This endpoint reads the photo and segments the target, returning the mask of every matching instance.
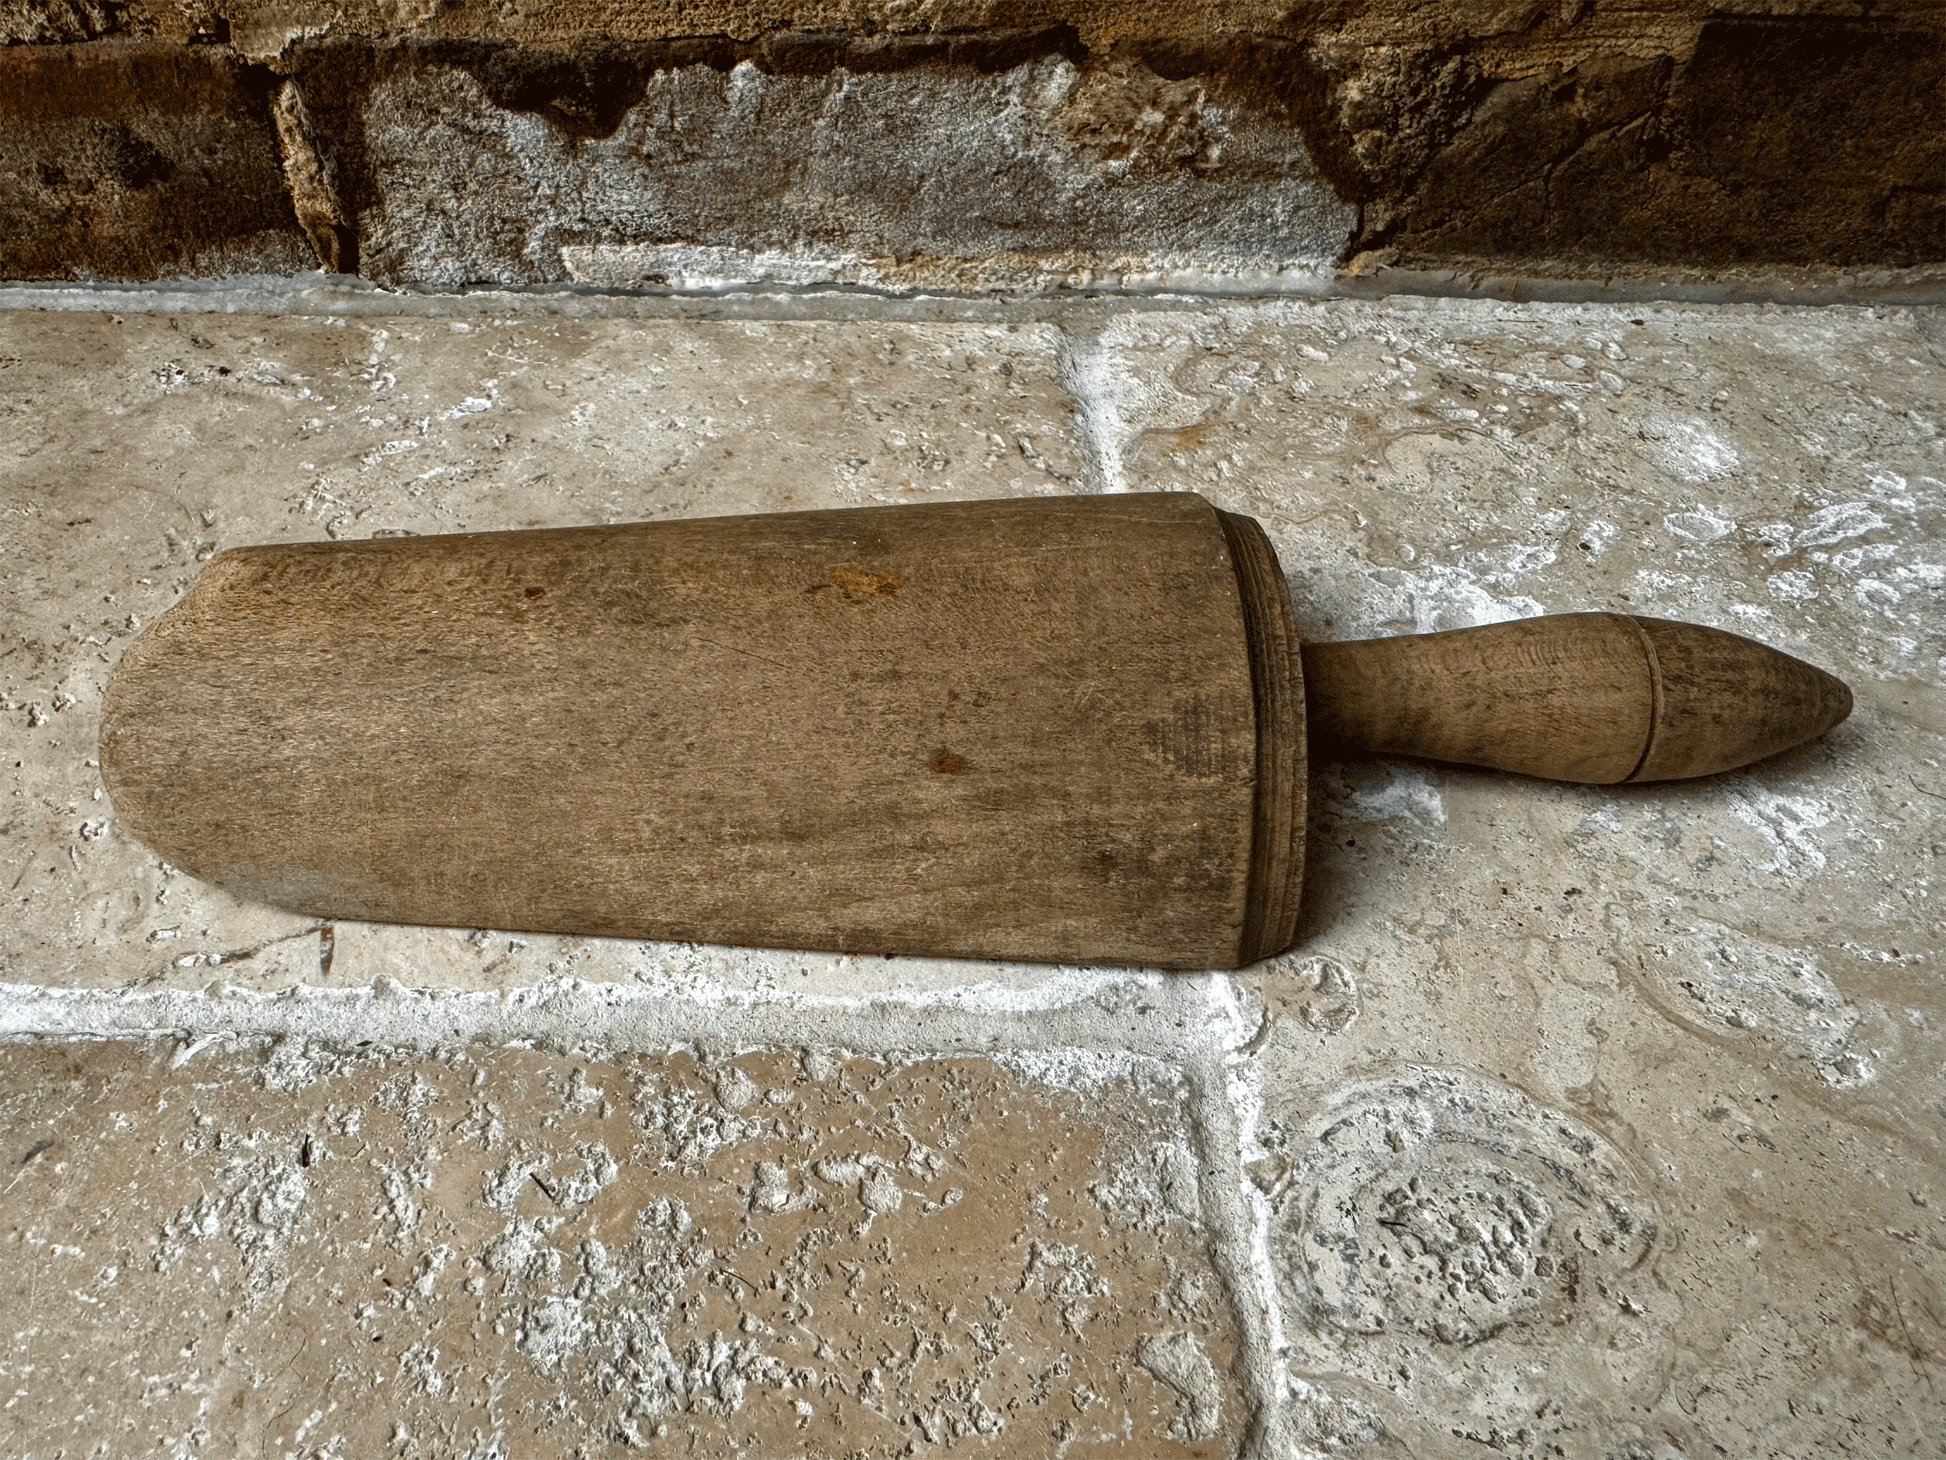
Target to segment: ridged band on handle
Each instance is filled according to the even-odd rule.
[[[1296,939],[1304,865],[1307,784],[1305,696],[1302,659],[1286,579],[1262,527],[1251,517],[1219,512],[1238,582],[1255,698],[1257,767],[1250,876],[1238,964],[1244,966],[1289,947]]]

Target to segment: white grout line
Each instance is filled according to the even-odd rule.
[[[699,1045],[745,1048],[819,1045],[864,1051],[999,1054],[1015,1051],[1085,1050],[1168,1060],[1209,1056],[1215,1047],[1191,977],[1151,974],[1101,980],[1064,1002],[1042,1004],[975,997],[887,995],[865,999],[802,995],[698,999],[649,984],[555,980],[504,990],[407,988],[386,977],[356,988],[298,987],[271,993],[214,985],[204,990],[153,990],[0,984],[0,1039],[136,1039],[173,1034],[188,1044],[227,1037],[289,1037],[342,1045],[369,1043],[420,1049],[483,1042],[611,1050],[657,1051]]]
[[[1117,373],[1114,357],[1100,327],[1089,328],[1078,324],[1058,330],[1059,375],[1074,403],[1078,433],[1090,459],[1091,486],[1102,493],[1120,493],[1128,490],[1123,453],[1130,435],[1124,411],[1130,384]]]
[[[1211,1259],[1229,1290],[1229,1305],[1240,1330],[1239,1362],[1254,1421],[1241,1435],[1240,1453],[1254,1460],[1289,1460],[1296,1454],[1289,1440],[1280,1363],[1282,1321],[1273,1272],[1267,1260],[1265,1211],[1246,1171],[1261,1110],[1255,1059],[1239,1052],[1253,1033],[1233,975],[1213,974],[1191,979],[1205,1002],[1206,1044],[1183,1062],[1190,1090],[1189,1119],[1205,1160],[1200,1181],[1204,1222],[1210,1234]]]

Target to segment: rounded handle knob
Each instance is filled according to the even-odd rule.
[[[1690,624],[1611,613],[1579,613],[1534,618],[1436,634],[1302,646],[1303,666],[1312,736],[1320,741],[1486,766],[1542,777],[1596,784],[1666,780],[1715,774],[1773,755],[1828,731],[1848,716],[1853,700],[1845,683],[1807,663],[1735,634]]]

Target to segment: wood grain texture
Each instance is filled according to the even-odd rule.
[[[222,555],[121,660],[104,703],[101,767],[121,822],[171,862],[241,895],[331,917],[828,949],[1207,968],[1236,966],[1290,941],[1302,868],[1303,704],[1284,582],[1260,530],[1187,493],[946,504],[592,528],[240,549]]]
[[[1473,764],[1549,778],[1598,784],[1676,779],[1717,773],[1751,763],[1824,733],[1848,716],[1852,697],[1843,682],[1801,661],[1741,636],[1701,626],[1611,613],[1582,613],[1539,617],[1437,634],[1303,646],[1302,652],[1312,729],[1320,743]]]

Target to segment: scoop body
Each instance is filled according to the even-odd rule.
[[[328,917],[796,947],[1204,968],[1250,962],[1291,942],[1301,870],[1304,774],[1300,666],[1284,581],[1260,528],[1186,493],[925,505],[540,531],[247,548],[225,552],[121,660],[103,708],[102,767],[120,821],[174,864],[241,895]]]

